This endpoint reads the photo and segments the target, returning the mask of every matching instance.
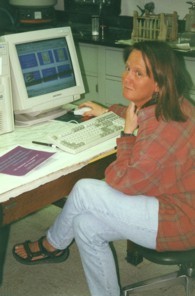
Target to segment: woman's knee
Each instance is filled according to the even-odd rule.
[[[74,237],[77,242],[81,241],[85,241],[86,242],[91,240],[92,233],[93,235],[94,233],[92,224],[90,220],[91,215],[86,213],[84,214],[77,215],[74,219],[73,224]]]
[[[86,187],[90,179],[81,179],[77,181],[73,188],[78,190]]]
[[[70,197],[71,197],[75,199],[81,201],[82,199],[86,206],[90,200],[92,203],[92,199],[94,199],[96,195],[99,195],[99,190],[102,183],[104,184],[104,182],[99,180],[93,179],[89,179],[85,178],[87,179],[82,179],[78,181],[77,182],[74,186],[72,192],[71,190]]]
[[[77,181],[74,186],[70,194],[69,193],[69,198],[67,199],[72,200],[79,201],[77,200],[85,199],[87,194],[87,191],[89,187],[89,183],[88,179],[80,179],[82,180]]]
[[[74,191],[81,193],[83,192],[86,193],[89,191],[91,194],[92,189],[91,191],[92,186],[94,186],[94,182],[99,181],[99,180],[90,179],[88,178],[83,178],[85,179],[81,179],[77,181],[73,188],[73,192]]]

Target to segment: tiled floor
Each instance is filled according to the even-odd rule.
[[[0,287],[0,296],[86,296],[90,295],[87,287],[77,248],[75,244],[72,245],[70,249],[70,256],[67,261],[59,264],[50,264],[30,266],[19,264],[21,263],[16,262],[11,253],[12,247],[15,243],[22,242],[27,239],[35,240],[45,233],[48,226],[50,226],[60,210],[60,209],[54,206],[50,206],[15,223],[11,227],[11,231],[5,265],[3,283]],[[119,265],[121,283],[124,285],[155,276],[175,270],[178,267],[169,267],[161,266],[145,261],[136,267],[133,266],[125,261],[126,245],[126,241],[120,241],[115,244]],[[145,292],[140,292],[135,295],[146,296],[152,295],[157,296],[185,296],[184,286],[178,285],[177,286]],[[195,288],[194,290],[191,296],[195,296]]]

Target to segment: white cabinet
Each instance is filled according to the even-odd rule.
[[[112,105],[113,103],[117,103],[126,104],[126,100],[122,97],[122,85],[121,81],[122,73],[124,69],[123,54],[123,49],[119,49],[110,47],[79,43],[77,50],[85,87],[86,92],[83,98],[86,100],[93,100],[108,106]]]

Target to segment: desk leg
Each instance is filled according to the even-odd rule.
[[[7,251],[7,247],[9,236],[10,229],[10,225],[6,226],[5,226],[1,228],[0,229],[0,285],[2,284],[3,280],[3,271],[5,259],[6,251]]]
[[[127,241],[127,251],[126,258],[127,262],[132,264],[132,265],[136,266],[142,262],[143,260],[143,256],[139,255],[138,251],[136,249],[136,245],[132,242],[128,240]]]

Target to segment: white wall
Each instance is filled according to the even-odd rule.
[[[154,13],[171,13],[174,11],[176,11],[178,13],[179,17],[179,19],[183,19],[188,12],[189,5],[188,3],[187,5],[185,0],[137,0],[121,0],[121,15],[127,15],[132,16],[134,10],[140,11],[137,7],[138,4],[143,10],[145,4],[149,2],[154,2],[155,6],[155,10]]]
[[[143,10],[145,4],[149,2],[154,2],[155,6],[155,13],[171,13],[176,10],[179,16],[179,19],[183,19],[188,12],[189,5],[188,4],[187,5],[185,0],[121,0],[121,15],[125,15],[132,16],[134,10],[138,10],[139,13],[140,11],[137,7],[138,4]],[[63,10],[64,8],[64,0],[58,0],[57,2],[56,9],[59,10]]]

